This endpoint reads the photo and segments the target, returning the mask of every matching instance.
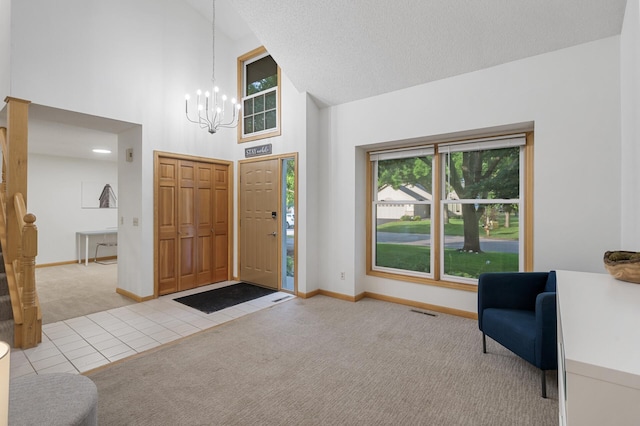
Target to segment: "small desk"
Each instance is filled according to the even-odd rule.
[[[101,235],[105,236],[110,235],[117,235],[118,229],[116,228],[106,228],[108,229],[89,231],[82,231],[76,232],[76,239],[77,255],[78,263],[82,263],[81,252],[81,239],[84,235],[85,239],[85,246],[84,244],[85,252],[85,266],[89,265],[88,264],[88,260],[89,252],[88,248],[90,236]]]

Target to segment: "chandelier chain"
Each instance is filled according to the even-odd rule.
[[[211,79],[212,77],[212,82],[215,83],[215,28],[216,8],[215,4],[215,0],[213,0],[212,3],[212,74]]]
[[[241,103],[234,98],[230,99],[231,105],[227,107],[227,96],[223,94],[218,96],[219,89],[215,84],[215,35],[216,27],[215,23],[216,15],[215,0],[212,0],[212,20],[211,24],[212,38],[212,67],[211,72],[212,88],[211,92],[207,91],[203,94],[201,90],[196,91],[196,116],[192,119],[189,114],[189,106],[190,94],[185,94],[185,114],[186,118],[189,122],[197,124],[200,128],[205,129],[211,134],[215,134],[220,128],[232,128],[238,125],[241,107]]]

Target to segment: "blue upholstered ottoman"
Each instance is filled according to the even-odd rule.
[[[15,426],[30,425],[63,425],[67,426],[76,425],[97,425],[97,407],[98,395],[96,385],[87,377],[78,374],[56,373],[16,378],[11,380],[9,391],[9,425]]]

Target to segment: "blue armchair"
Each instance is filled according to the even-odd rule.
[[[486,353],[486,336],[488,336],[522,358],[541,370],[542,397],[546,399],[546,370],[557,370],[557,364],[556,271],[550,272],[486,273],[480,275],[478,283],[478,322],[483,338],[483,353]]]

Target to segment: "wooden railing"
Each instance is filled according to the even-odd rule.
[[[14,347],[24,349],[36,346],[42,339],[41,312],[36,291],[35,274],[35,258],[37,254],[37,228],[35,224],[36,217],[26,211],[27,187],[27,139],[28,107],[30,102],[13,98],[7,98],[7,128],[0,128],[0,144],[2,148],[2,180],[0,184],[0,237],[14,320]]]

